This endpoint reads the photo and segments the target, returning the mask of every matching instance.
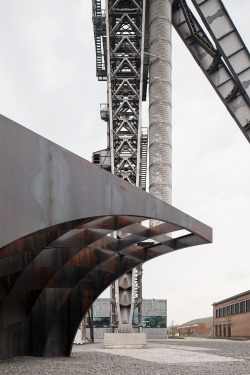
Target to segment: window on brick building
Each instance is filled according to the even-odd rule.
[[[222,317],[223,317],[223,309],[221,307],[219,310],[219,316]]]
[[[249,312],[250,312],[250,300],[247,300],[246,303],[246,311]]]
[[[223,324],[223,336],[226,337],[227,336],[226,331],[226,324]]]
[[[227,307],[227,315],[231,315],[231,305],[230,305],[228,306]]]
[[[246,311],[246,301],[242,301],[241,303],[240,301],[240,313],[245,313]]]
[[[235,314],[239,314],[240,310],[240,305],[241,304],[237,303],[235,305]]]
[[[216,318],[219,318],[219,309],[216,309]]]
[[[235,313],[235,304],[234,304],[232,305],[231,306],[231,312],[233,316]]]
[[[224,317],[227,316],[227,307],[223,307],[223,315]]]
[[[215,325],[215,336],[218,336],[218,325]]]

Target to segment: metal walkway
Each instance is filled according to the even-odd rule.
[[[250,142],[250,58],[248,50],[241,38],[222,2],[219,0],[214,0],[192,1],[202,20],[207,29],[206,33],[188,6],[186,0],[175,0],[173,6],[173,25],[187,47],[220,98],[248,141]],[[210,35],[211,39],[207,37],[207,30]]]

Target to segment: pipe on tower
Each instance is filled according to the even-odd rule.
[[[171,96],[172,92],[171,75],[172,70],[171,59],[171,52],[172,48],[171,39],[171,32],[172,24],[171,20],[172,10],[172,0],[150,0],[149,3],[149,100],[149,192],[158,198],[168,203],[172,204],[172,107],[172,101]]]

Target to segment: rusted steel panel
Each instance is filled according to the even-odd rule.
[[[212,242],[212,230],[204,224],[182,212],[79,157],[9,120],[0,116],[0,259],[0,358],[8,358],[14,355],[37,355],[41,356],[70,355],[72,345],[76,331],[83,316],[88,308],[101,293],[113,282],[122,275],[141,263],[160,255],[186,247]],[[149,229],[142,222],[149,218],[160,220],[164,223]],[[114,231],[122,231],[122,238],[111,236]],[[190,234],[185,236],[177,231],[186,229]],[[176,238],[172,239],[167,233],[176,231]]]
[[[147,218],[154,218],[184,227],[191,230],[194,225],[199,222],[180,211],[130,184],[122,180],[65,149],[0,115],[0,173],[1,177],[0,192],[0,216],[5,219],[0,221],[0,248],[13,241],[42,229],[62,223],[72,222],[78,219],[84,219],[103,216],[139,216]],[[202,228],[206,227],[203,223]]]

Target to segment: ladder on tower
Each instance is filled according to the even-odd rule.
[[[148,140],[148,128],[144,127],[142,128],[141,137],[141,157],[140,176],[140,187],[144,190],[146,190],[146,186],[147,168],[147,158]]]

